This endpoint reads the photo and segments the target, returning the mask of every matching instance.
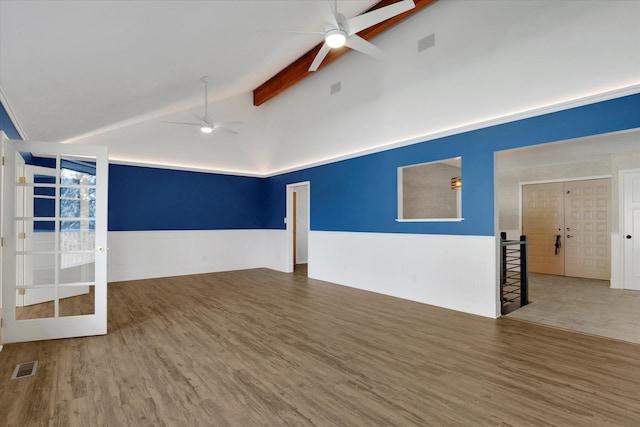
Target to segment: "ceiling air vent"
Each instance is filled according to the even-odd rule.
[[[37,367],[38,363],[37,361],[30,361],[32,362],[27,362],[19,364],[16,367],[11,378],[15,379],[33,376],[36,372]]]
[[[418,53],[419,53],[425,50],[434,46],[435,44],[435,35],[434,33],[418,41]]]

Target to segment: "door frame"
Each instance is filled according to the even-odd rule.
[[[307,211],[309,217],[307,223],[309,226],[307,232],[310,232],[310,181],[304,181],[295,183],[287,184],[286,189],[286,248],[285,261],[287,268],[285,272],[294,272],[293,240],[294,236],[293,230],[294,226],[293,222],[294,200],[294,191],[298,188],[307,186]],[[308,246],[308,264],[311,265],[311,253]]]
[[[2,281],[3,269],[3,245],[0,245],[0,352],[2,349],[3,336],[2,333],[1,320],[3,317],[3,308],[4,306],[2,296],[3,298],[3,285]],[[3,177],[4,174],[2,170],[2,166],[0,164],[0,216],[4,216]],[[0,130],[0,159],[4,160],[4,141],[9,139],[4,132],[5,131]],[[4,229],[3,222],[0,218],[0,236],[4,236]],[[0,90],[0,99],[2,93]]]

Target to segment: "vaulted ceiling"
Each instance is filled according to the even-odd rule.
[[[568,0],[564,1],[438,0],[372,40],[390,56],[386,61],[378,61],[353,51],[258,108],[253,105],[253,90],[322,41],[322,36],[284,33],[278,31],[323,31],[323,21],[315,2],[307,0],[115,1],[24,1],[0,0],[0,92],[27,139],[109,145],[111,160],[118,162],[262,175],[415,141],[515,114],[599,94],[640,90],[640,2]],[[209,110],[215,121],[244,121],[234,127],[240,134],[215,133],[203,136],[196,128],[162,123],[166,121],[188,122],[203,111],[203,90],[199,77],[210,75]],[[376,4],[375,0],[338,0],[338,9],[347,17],[355,16]],[[436,45],[423,51],[418,46],[431,36]]]

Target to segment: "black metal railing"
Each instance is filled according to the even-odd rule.
[[[501,275],[500,286],[502,307],[500,312],[504,315],[528,304],[528,281],[527,258],[527,236],[520,236],[520,240],[506,240],[506,232],[501,232],[501,261],[500,265]]]

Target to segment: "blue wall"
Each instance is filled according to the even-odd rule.
[[[494,235],[494,153],[502,150],[640,127],[640,93],[611,100],[468,132],[291,173],[267,178],[265,228],[282,229],[286,209],[285,190],[287,184],[310,180],[311,230],[476,235]],[[463,222],[421,223],[399,223],[395,221],[397,214],[397,167],[461,156],[463,185],[462,198]]]
[[[110,164],[109,169],[109,215],[108,222],[110,231],[155,230],[204,230],[227,229],[257,229],[264,228],[264,179],[205,173]]]
[[[109,231],[146,230],[253,229],[265,228],[283,229],[286,206],[285,196],[287,183],[311,181],[311,230],[336,231],[450,234],[494,236],[494,153],[502,150],[640,127],[640,93],[611,100],[473,131],[264,179],[120,165],[110,165],[109,192]],[[397,167],[461,156],[464,187],[462,192],[463,222],[429,223],[399,223],[395,221],[397,214]],[[0,107],[0,126],[10,138],[20,138],[4,109]]]
[[[0,102],[0,129],[6,134],[9,139],[20,140],[22,139],[4,107],[4,105]]]

